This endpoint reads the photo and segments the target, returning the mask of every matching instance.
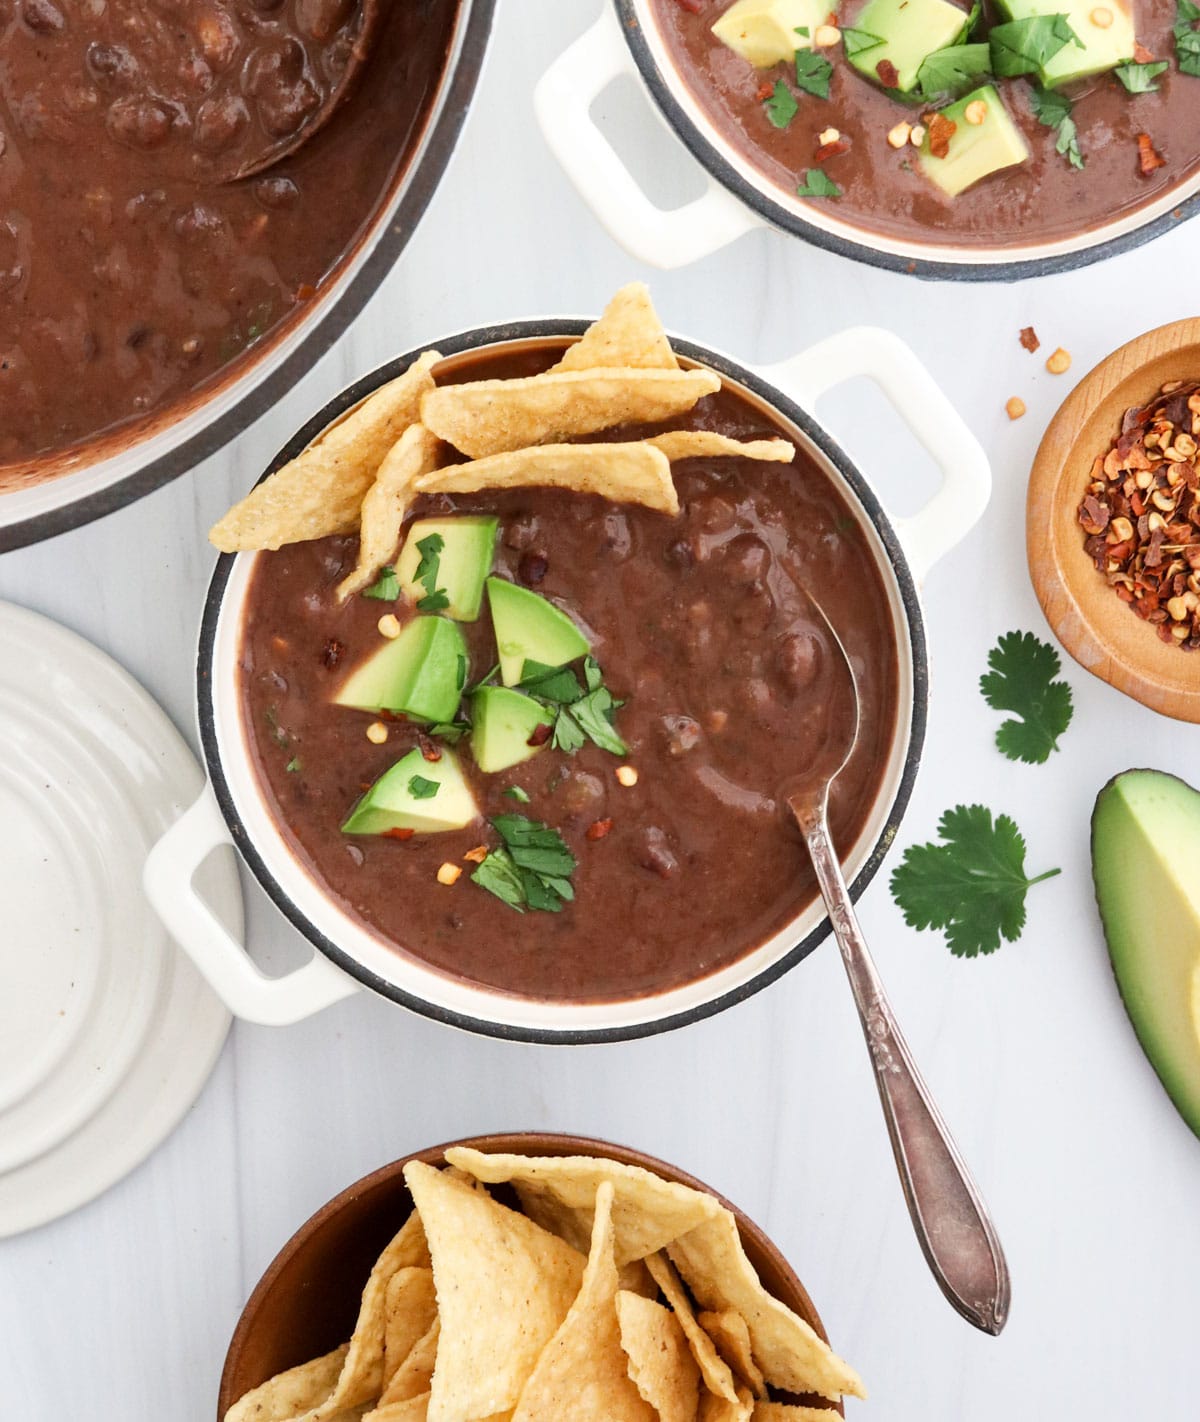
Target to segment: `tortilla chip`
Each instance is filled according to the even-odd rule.
[[[364,1415],[362,1422],[426,1422],[429,1402],[429,1392],[419,1396],[380,1405]]]
[[[415,482],[422,475],[436,469],[440,442],[419,423],[410,425],[387,453],[361,503],[358,559],[355,570],[338,585],[337,595],[340,602],[370,584],[382,566],[390,561],[397,548],[404,519],[415,495]]]
[[[471,1422],[514,1407],[542,1351],[566,1317],[579,1288],[585,1262],[578,1252],[528,1219],[437,1170],[415,1161],[403,1171],[428,1236],[442,1328],[431,1391],[429,1422]]]
[[[754,1398],[747,1388],[738,1389],[737,1398],[733,1401],[708,1393],[702,1393],[697,1422],[750,1422],[754,1406]]]
[[[632,443],[552,444],[521,449],[439,469],[416,480],[419,492],[457,493],[491,489],[534,486],[563,488],[586,494],[594,494],[614,502],[634,502],[674,516],[680,509],[667,457],[644,441]]]
[[[690,1302],[673,1267],[664,1254],[658,1253],[647,1257],[647,1265],[671,1307],[684,1333],[707,1390],[732,1404],[737,1403],[737,1392],[732,1372],[718,1353],[712,1341],[699,1325]]]
[[[865,1398],[864,1385],[856,1373],[827,1346],[806,1322],[765,1291],[743,1250],[734,1218],[725,1211],[674,1241],[667,1250],[701,1307],[718,1313],[732,1308],[747,1323],[755,1360],[769,1383],[795,1393],[811,1392],[836,1401],[842,1393]]]
[[[698,1317],[699,1324],[713,1341],[720,1354],[744,1383],[748,1385],[756,1398],[765,1398],[767,1394],[766,1382],[753,1357],[748,1327],[744,1319],[734,1309],[721,1312],[701,1312]]]
[[[421,401],[420,419],[429,429],[469,457],[477,458],[596,432],[626,423],[647,424],[674,418],[691,409],[704,396],[720,389],[720,377],[707,370],[612,369],[562,371],[508,380],[488,380],[445,386],[427,392]]]
[[[668,432],[650,437],[646,442],[661,450],[671,462],[690,458],[735,456],[769,462],[790,463],[796,456],[795,446],[789,441],[779,438],[739,441],[711,431],[681,431]]]
[[[601,367],[678,369],[678,364],[644,283],[633,282],[620,289],[608,304],[603,314],[565,354],[551,371],[592,369]]]
[[[226,1411],[224,1422],[288,1422],[323,1402],[331,1393],[341,1371],[349,1346],[345,1344],[327,1354],[281,1373],[246,1393]]]
[[[757,1402],[751,1415],[751,1422],[838,1422],[839,1415],[834,1408],[819,1408],[768,1401]]]
[[[622,1349],[616,1307],[618,1275],[613,1252],[613,1184],[604,1181],[597,1192],[590,1252],[579,1292],[560,1328],[545,1348],[523,1390],[512,1422],[656,1422],[654,1410],[645,1402],[629,1376],[627,1358]]]
[[[616,1241],[615,1251],[618,1267],[660,1250],[673,1239],[722,1213],[722,1207],[709,1195],[669,1181],[639,1167],[597,1157],[532,1157],[513,1154],[488,1154],[461,1146],[447,1151],[447,1161],[489,1184],[513,1182],[528,1216],[572,1242],[591,1233],[595,1201],[600,1184],[608,1180],[614,1187],[613,1223]]]
[[[435,1316],[425,1333],[416,1341],[406,1357],[400,1364],[380,1397],[381,1404],[408,1400],[429,1393],[438,1351],[440,1332],[440,1319]]]
[[[384,1359],[383,1371],[384,1391],[386,1396],[389,1382],[436,1320],[436,1297],[431,1269],[410,1266],[399,1269],[388,1282],[385,1298]]]
[[[360,506],[386,454],[408,426],[420,419],[420,398],[435,387],[430,370],[442,357],[432,350],[421,355],[404,374],[375,391],[322,432],[301,454],[256,486],[209,531],[210,541],[222,552],[278,548],[286,544],[352,531],[358,522]]]
[[[637,1294],[648,1299],[657,1299],[659,1290],[642,1258],[623,1265],[619,1271],[619,1283],[622,1291]]]
[[[658,1302],[624,1290],[616,1296],[621,1345],[626,1355],[629,1375],[644,1400],[654,1408],[662,1422],[694,1422],[699,1400],[699,1372],[678,1319]]]

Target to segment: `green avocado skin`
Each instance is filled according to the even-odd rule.
[[[1095,895],[1118,988],[1140,1043],[1170,1097],[1190,1128],[1200,1137],[1200,792],[1175,776],[1156,770],[1132,769],[1114,777],[1098,794],[1092,818],[1091,848]]]

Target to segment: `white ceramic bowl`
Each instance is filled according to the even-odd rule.
[[[256,555],[220,557],[211,583],[202,625],[197,670],[199,728],[210,780],[202,796],[156,846],[146,862],[145,886],[155,908],[235,1015],[275,1025],[293,1022],[363,987],[444,1022],[492,1035],[543,1042],[606,1041],[644,1035],[708,1016],[762,988],[808,954],[830,930],[823,908],[815,903],[761,947],[715,973],[648,997],[613,1002],[561,1003],[509,995],[452,977],[401,954],[343,911],[294,857],[264,797],[248,753],[239,708],[238,661],[245,600]],[[976,523],[988,502],[991,472],[979,444],[908,348],[887,331],[861,328],[841,333],[772,368],[753,371],[704,347],[672,338],[682,359],[715,368],[727,385],[770,411],[835,483],[858,518],[887,590],[881,614],[890,620],[899,651],[900,681],[892,746],[876,798],[845,867],[856,896],[878,868],[907,803],[923,744],[928,690],[926,651],[916,580]],[[825,389],[864,374],[878,383],[942,470],[942,486],[916,516],[890,521],[866,480],[809,412]],[[269,896],[318,951],[304,967],[282,978],[267,979],[213,915],[191,885],[196,870],[215,847],[233,840]],[[435,343],[448,356],[580,335],[587,322],[548,320],[468,332]],[[292,457],[336,415],[408,366],[414,351],[371,374],[326,407],[281,452],[274,466]]]
[[[932,237],[928,242],[874,233],[838,217],[836,204],[807,203],[784,190],[748,162],[705,113],[675,66],[649,0],[605,0],[601,16],[545,73],[535,93],[535,107],[544,138],[578,191],[613,238],[640,260],[663,269],[685,266],[720,249],[754,228],[775,226],[820,247],[881,267],[926,277],[962,280],[1009,280],[1075,269],[1139,244],[1171,228],[1200,208],[1200,171],[1145,206],[1071,237],[1023,246],[958,246]],[[660,116],[708,172],[707,192],[699,199],[667,212],[652,203],[590,116],[595,100],[614,81],[628,75],[642,82]]]
[[[39,482],[0,491],[0,552],[52,536],[115,510],[183,474],[257,420],[338,339],[387,274],[414,231],[450,159],[479,76],[496,0],[447,0],[457,8],[438,85],[385,199],[333,276],[306,305],[302,318],[264,342],[255,358],[239,363],[209,389],[170,405],[135,426],[91,439],[82,448],[39,460]]]

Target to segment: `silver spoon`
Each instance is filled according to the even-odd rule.
[[[863,937],[829,832],[827,813],[830,784],[848,761],[859,732],[859,699],[853,671],[839,637],[815,599],[806,596],[828,637],[821,670],[824,684],[815,689],[825,710],[825,738],[804,779],[790,782],[784,796],[807,844],[859,1012],[899,1174],[912,1222],[929,1266],[948,1301],[970,1324],[998,1336],[1007,1321],[1011,1292],[1010,1278],[1002,1247],[983,1200],[909,1052]]]

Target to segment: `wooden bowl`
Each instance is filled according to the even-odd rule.
[[[1167,381],[1200,379],[1200,319],[1188,319],[1160,327],[1129,342],[1095,367],[1067,398],[1047,428],[1032,467],[1027,499],[1027,555],[1033,587],[1052,630],[1067,652],[1088,671],[1157,712],[1183,720],[1200,722],[1200,656],[1163,643],[1151,627],[1118,598],[1087,556],[1077,515],[1095,457],[1106,453],[1118,432],[1125,409],[1148,402]]]
[[[442,1166],[445,1151],[455,1144],[486,1151],[558,1156],[583,1154],[604,1157],[650,1170],[666,1179],[712,1194],[735,1215],[744,1247],[765,1288],[805,1319],[824,1340],[829,1341],[810,1297],[782,1255],[755,1223],[709,1188],[682,1171],[641,1152],[602,1141],[559,1134],[517,1133],[471,1138],[424,1150],[385,1166],[356,1182],[315,1213],[286,1243],[265,1272],[242,1311],[228,1349],[217,1402],[217,1422],[241,1395],[279,1372],[327,1352],[348,1339],[353,1331],[362,1290],[373,1264],[413,1207],[402,1172],[409,1159]],[[796,1400],[829,1408],[831,1419],[841,1415],[841,1409],[813,1396]]]

